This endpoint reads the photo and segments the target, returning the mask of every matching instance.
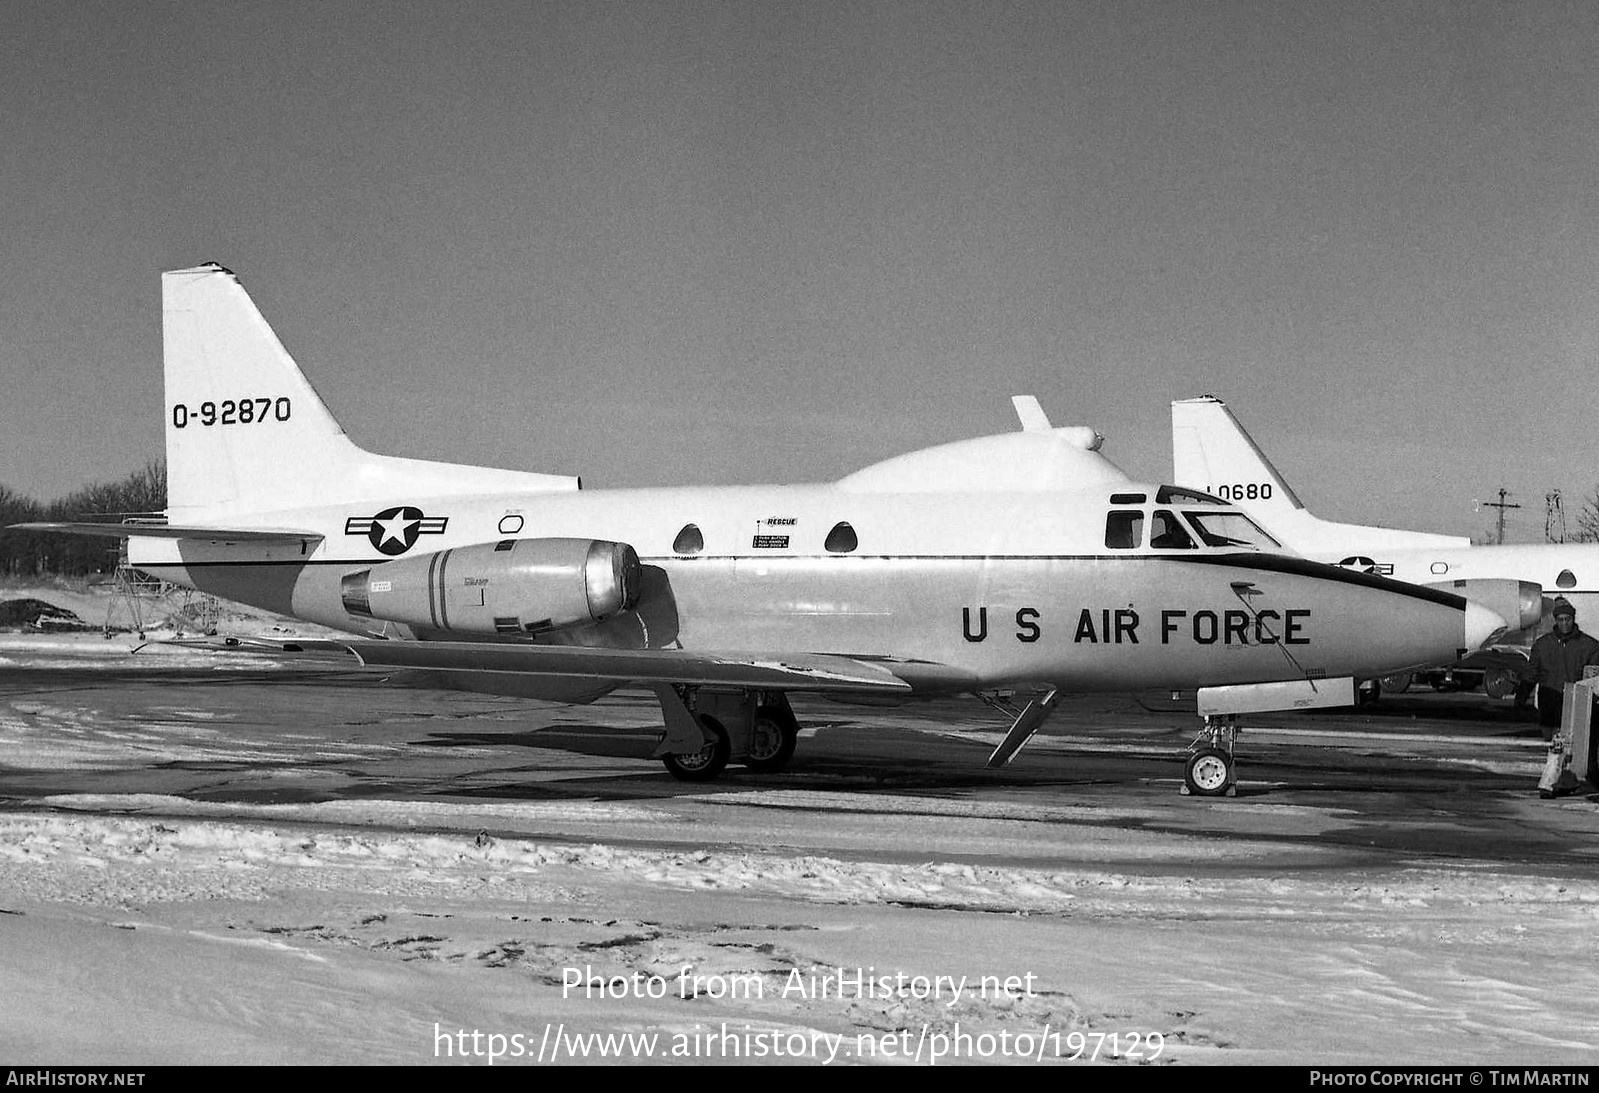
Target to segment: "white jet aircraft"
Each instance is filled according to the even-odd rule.
[[[1217,495],[1248,511],[1288,547],[1307,557],[1424,586],[1453,590],[1494,608],[1511,621],[1513,632],[1504,635],[1496,650],[1475,654],[1462,663],[1486,670],[1485,687],[1498,698],[1514,691],[1514,668],[1525,663],[1525,647],[1543,629],[1544,593],[1567,597],[1579,611],[1599,611],[1599,546],[1591,544],[1546,544],[1472,546],[1468,538],[1330,522],[1311,514],[1221,399],[1208,396],[1172,402],[1173,481]]]
[[[805,691],[878,703],[926,694],[1035,692],[989,762],[1007,763],[1067,690],[1196,689],[1208,721],[1243,710],[1350,704],[1354,678],[1450,659],[1498,634],[1506,620],[1464,597],[1289,557],[1232,503],[1194,491],[1133,482],[1098,451],[1100,439],[1090,428],[1052,428],[1034,399],[1017,399],[1023,430],[911,452],[824,484],[584,491],[576,478],[397,458],[365,452],[348,439],[230,271],[212,264],[163,275],[168,506],[162,523],[31,526],[128,538],[129,562],[168,581],[357,634],[332,644],[371,666],[443,672],[461,687],[582,703],[624,685],[652,689],[664,715],[661,757],[678,778],[714,778],[731,758],[768,771],[788,762],[799,730],[787,694]],[[1198,793],[1225,793],[1233,781],[1231,734],[1191,756],[1186,779]]]

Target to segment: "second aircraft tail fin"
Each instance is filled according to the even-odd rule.
[[[1456,548],[1470,546],[1470,538],[1325,521],[1311,514],[1220,398],[1203,397],[1172,402],[1173,483],[1199,489],[1244,507],[1288,548],[1311,557],[1357,557],[1376,550]]]
[[[1225,500],[1248,503],[1260,515],[1304,508],[1300,500],[1222,401],[1211,396],[1172,402],[1173,484],[1202,489]]]

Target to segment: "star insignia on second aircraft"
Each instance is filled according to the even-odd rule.
[[[371,517],[348,517],[345,530],[345,535],[366,535],[372,546],[385,555],[394,556],[403,554],[411,548],[421,534],[442,534],[446,529],[448,517],[426,517],[421,509],[411,506],[399,506],[386,509]]]

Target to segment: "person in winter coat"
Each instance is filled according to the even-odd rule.
[[[1537,639],[1531,649],[1526,678],[1536,684],[1539,718],[1545,741],[1551,740],[1561,723],[1564,685],[1583,679],[1585,665],[1599,665],[1599,640],[1581,631],[1576,624],[1574,607],[1562,597],[1556,599],[1552,607],[1553,630]]]

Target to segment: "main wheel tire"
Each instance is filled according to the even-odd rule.
[[[1233,783],[1233,759],[1222,749],[1211,747],[1197,749],[1187,760],[1184,777],[1186,786],[1192,794],[1200,796],[1223,796]]]
[[[1483,689],[1488,696],[1497,699],[1513,698],[1517,692],[1520,677],[1514,672],[1506,669],[1490,669],[1484,674]]]
[[[662,759],[666,769],[677,779],[689,782],[708,782],[716,779],[722,772],[729,761],[731,748],[729,737],[724,728],[713,718],[701,715],[700,722],[704,729],[714,735],[714,740],[695,752],[666,754]]]
[[[1379,682],[1382,692],[1389,694],[1400,694],[1406,692],[1411,686],[1413,682],[1413,675],[1408,672],[1402,672],[1380,677]]]
[[[760,772],[772,772],[784,769],[792,758],[797,742],[797,727],[785,719],[762,710],[758,712],[751,729],[748,752],[744,760],[745,767]]]

